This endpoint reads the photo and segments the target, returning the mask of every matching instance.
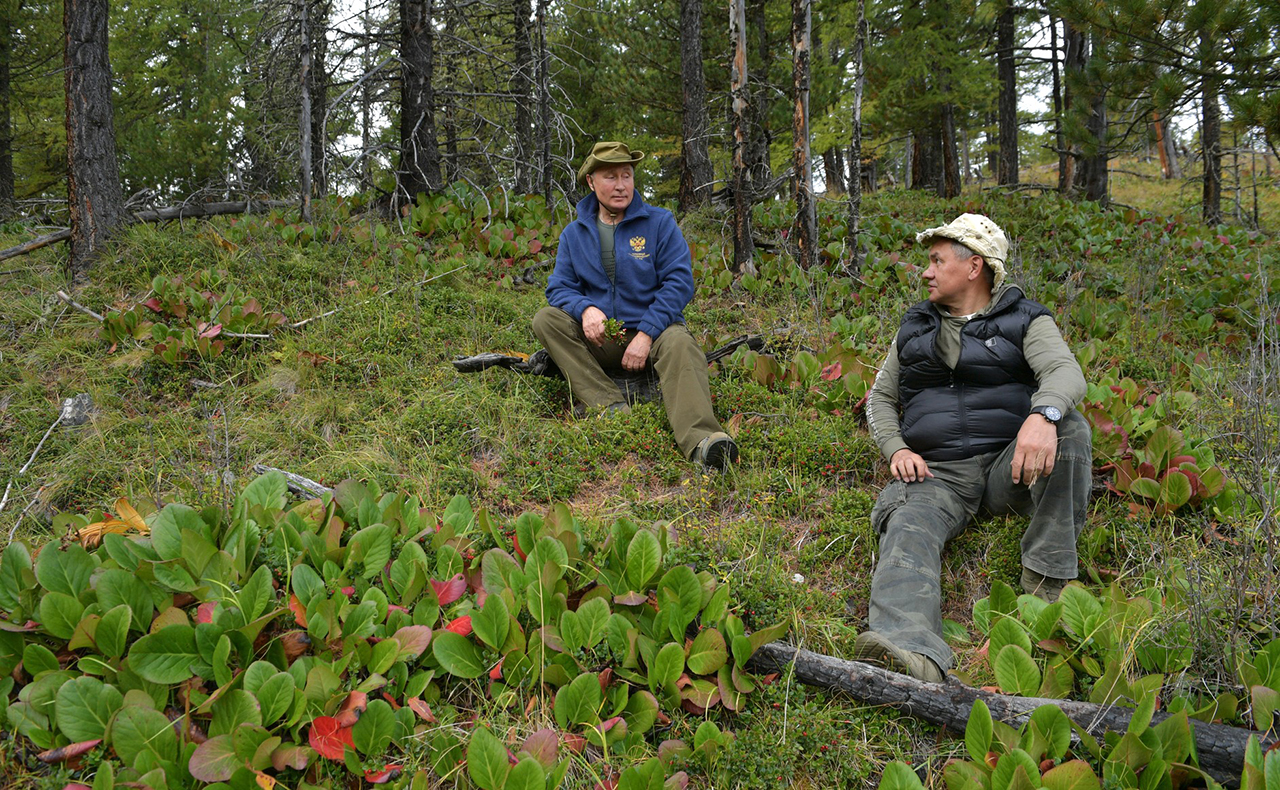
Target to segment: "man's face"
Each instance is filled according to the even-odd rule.
[[[971,283],[975,277],[981,277],[981,258],[975,255],[964,259],[957,256],[950,240],[942,239],[933,242],[929,250],[929,265],[923,274],[928,290],[928,300],[937,305],[947,307],[958,304],[971,287]]]
[[[601,205],[608,210],[620,214],[630,205],[634,195],[634,173],[632,164],[602,165],[587,177],[588,184],[593,190]]]

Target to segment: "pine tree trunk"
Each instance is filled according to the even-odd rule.
[[[434,117],[435,103],[432,82],[434,74],[434,40],[432,0],[400,0],[400,52],[402,63],[400,121],[400,150],[399,182],[396,199],[398,205],[412,204],[419,193],[432,194],[442,186],[439,151],[436,138]]]
[[[864,65],[867,24],[865,16],[865,0],[858,0],[858,19],[852,67],[855,75],[854,104],[851,122],[851,141],[849,153],[848,213],[846,243],[851,260],[847,267],[847,273],[853,276],[860,274],[865,257],[860,236],[862,185],[861,149],[862,145],[862,102],[865,83],[865,70]]]
[[[770,157],[770,148],[773,138],[769,117],[771,105],[770,90],[757,90],[748,105],[749,116],[748,149],[745,157],[754,183],[766,184],[773,179]],[[748,10],[756,50],[757,82],[767,82],[773,60],[774,49],[769,34],[766,13],[766,0],[752,0]]]
[[[1164,150],[1163,158],[1168,162],[1169,179],[1181,179],[1183,175],[1179,161],[1177,149],[1172,131],[1168,124],[1167,119],[1162,119],[1161,125],[1163,130],[1161,143]]]
[[[754,273],[754,249],[751,233],[750,216],[752,187],[750,174],[745,156],[747,147],[749,95],[744,0],[730,0],[729,36],[733,51],[731,66],[731,105],[733,116],[732,174],[734,209],[733,232],[734,254],[733,270],[735,274]]]
[[[442,118],[442,132],[445,143],[444,155],[441,162],[441,184],[453,183],[459,180],[458,172],[460,167],[456,113],[456,97],[450,92],[443,101]],[[441,58],[445,84],[451,86],[457,85],[455,66],[456,55],[442,54]],[[444,31],[446,40],[456,35],[456,22],[459,10],[451,2],[444,13]]]
[[[997,178],[999,171],[999,115],[997,110],[987,114],[987,127],[985,132],[987,156],[987,168],[993,179]]]
[[[1086,40],[1083,31],[1076,29],[1064,19],[1064,46],[1065,50],[1064,65],[1064,115],[1072,113],[1075,109],[1078,98],[1075,86],[1082,80],[1087,58]],[[1064,140],[1064,146],[1067,150],[1065,166],[1059,169],[1059,192],[1064,195],[1070,195],[1075,191],[1081,157],[1080,145],[1073,141],[1068,144]]]
[[[550,160],[551,120],[550,107],[550,56],[547,44],[547,28],[548,0],[538,0],[536,10],[536,21],[538,41],[538,81],[537,92],[538,114],[538,175],[541,191],[548,207],[551,203],[552,185],[553,181]]]
[[[1204,169],[1202,192],[1202,216],[1205,224],[1211,226],[1219,224],[1223,221],[1221,206],[1221,114],[1216,85],[1210,80],[1206,78],[1202,90],[1202,123],[1201,134]]]
[[[792,0],[793,96],[794,101],[793,136],[794,193],[797,213],[795,225],[795,237],[798,249],[797,258],[801,267],[807,270],[816,262],[816,246],[817,242],[816,219],[812,182],[812,167],[809,136],[809,106],[811,39],[811,0]]]
[[[1108,121],[1105,86],[1099,83],[1091,84],[1090,111],[1086,126],[1090,136],[1090,149],[1084,161],[1085,179],[1085,199],[1105,205],[1108,201],[1108,173],[1109,145],[1107,137]],[[1102,57],[1104,53],[1099,36],[1095,32],[1090,49],[1093,57]]]
[[[822,152],[823,168],[827,194],[838,195],[847,193],[839,147],[831,146]]]
[[[997,183],[1001,185],[1016,185],[1019,181],[1019,167],[1016,66],[1015,61],[1016,31],[1014,6],[1011,1],[1006,3],[997,20],[997,68],[999,84],[999,153]]]
[[[515,128],[513,136],[514,152],[514,188],[517,194],[524,195],[533,191],[536,169],[534,153],[531,99],[532,98],[534,67],[530,29],[530,0],[512,0],[514,72],[512,89],[515,94]]]
[[[98,249],[124,219],[124,204],[116,151],[107,31],[108,0],[64,0],[64,74],[66,113],[68,172],[68,196],[71,230],[70,271],[77,276],[89,270]]]
[[[373,189],[372,168],[372,80],[366,80],[361,87],[360,100],[361,140],[360,177],[360,189],[369,190]],[[373,64],[373,59],[369,56],[373,46],[371,35],[372,31],[371,16],[371,0],[364,0],[364,9],[362,17],[362,25],[365,41],[361,55],[361,72],[366,74]]]
[[[682,96],[683,100],[680,175],[678,198],[680,211],[686,212],[709,203],[714,177],[708,146],[707,92],[703,74],[702,51],[702,0],[680,0],[680,41]]]
[[[300,4],[300,76],[301,88],[299,126],[300,130],[300,174],[299,189],[301,201],[300,206],[301,222],[311,222],[312,132],[311,91],[312,83],[312,54],[309,15],[310,0],[304,0]]]
[[[15,184],[12,157],[11,107],[12,28],[16,15],[16,0],[0,0],[0,221],[12,214],[15,208]]]
[[[322,0],[314,5],[315,12],[310,18],[310,27],[312,63],[310,71],[311,117],[311,171],[312,193],[315,197],[324,197],[328,191],[326,148],[326,119],[329,79],[327,68],[327,32],[333,0]]]
[[[1052,94],[1054,118],[1054,138],[1058,156],[1059,192],[1063,191],[1061,180],[1067,166],[1068,157],[1064,147],[1062,89],[1060,72],[1059,49],[1057,32],[1058,24],[1056,17],[1049,16],[1050,28],[1052,88]]]
[[[961,191],[961,187],[957,149],[954,106],[950,103],[945,103],[942,109],[941,144],[942,168],[942,188],[939,194],[945,198],[952,198],[958,196]]]

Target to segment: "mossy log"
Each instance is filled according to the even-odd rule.
[[[751,669],[761,672],[785,671],[790,663],[798,680],[809,685],[844,691],[860,701],[875,705],[888,705],[914,717],[948,728],[958,735],[963,733],[974,701],[983,699],[995,719],[1015,727],[1021,726],[1036,709],[1044,705],[1057,706],[1074,722],[1100,740],[1105,732],[1125,733],[1134,712],[1132,708],[1067,700],[1011,696],[966,686],[953,679],[941,684],[929,683],[867,664],[815,653],[781,642],[774,642],[761,647],[751,659]],[[1227,787],[1239,787],[1247,741],[1251,735],[1257,736],[1264,751],[1276,743],[1276,737],[1226,725],[1192,721],[1200,769]],[[1169,714],[1158,711],[1152,718],[1153,725],[1167,718]]]

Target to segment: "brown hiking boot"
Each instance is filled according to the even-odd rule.
[[[1021,576],[1021,586],[1025,592],[1040,598],[1048,603],[1056,602],[1062,591],[1070,580],[1048,577],[1031,569],[1024,567]]]
[[[878,665],[925,682],[944,683],[947,675],[929,658],[922,654],[902,649],[877,632],[867,630],[857,635],[855,640],[853,660]]]

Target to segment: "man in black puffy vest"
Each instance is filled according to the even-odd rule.
[[[916,241],[929,247],[929,265],[923,274],[929,298],[908,310],[868,398],[868,423],[894,478],[880,495],[870,517],[880,536],[880,554],[872,584],[868,630],[856,637],[854,658],[883,664],[925,681],[942,682],[954,658],[942,635],[940,573],[943,544],[963,531],[978,510],[1031,516],[1021,543],[1024,591],[1052,602],[1077,572],[1076,541],[1084,525],[1091,479],[1091,431],[1075,407],[1086,391],[1083,374],[1047,308],[1025,297],[1018,286],[1004,281],[1009,244],[1002,230],[986,216],[965,213],[949,224],[919,232]]]

